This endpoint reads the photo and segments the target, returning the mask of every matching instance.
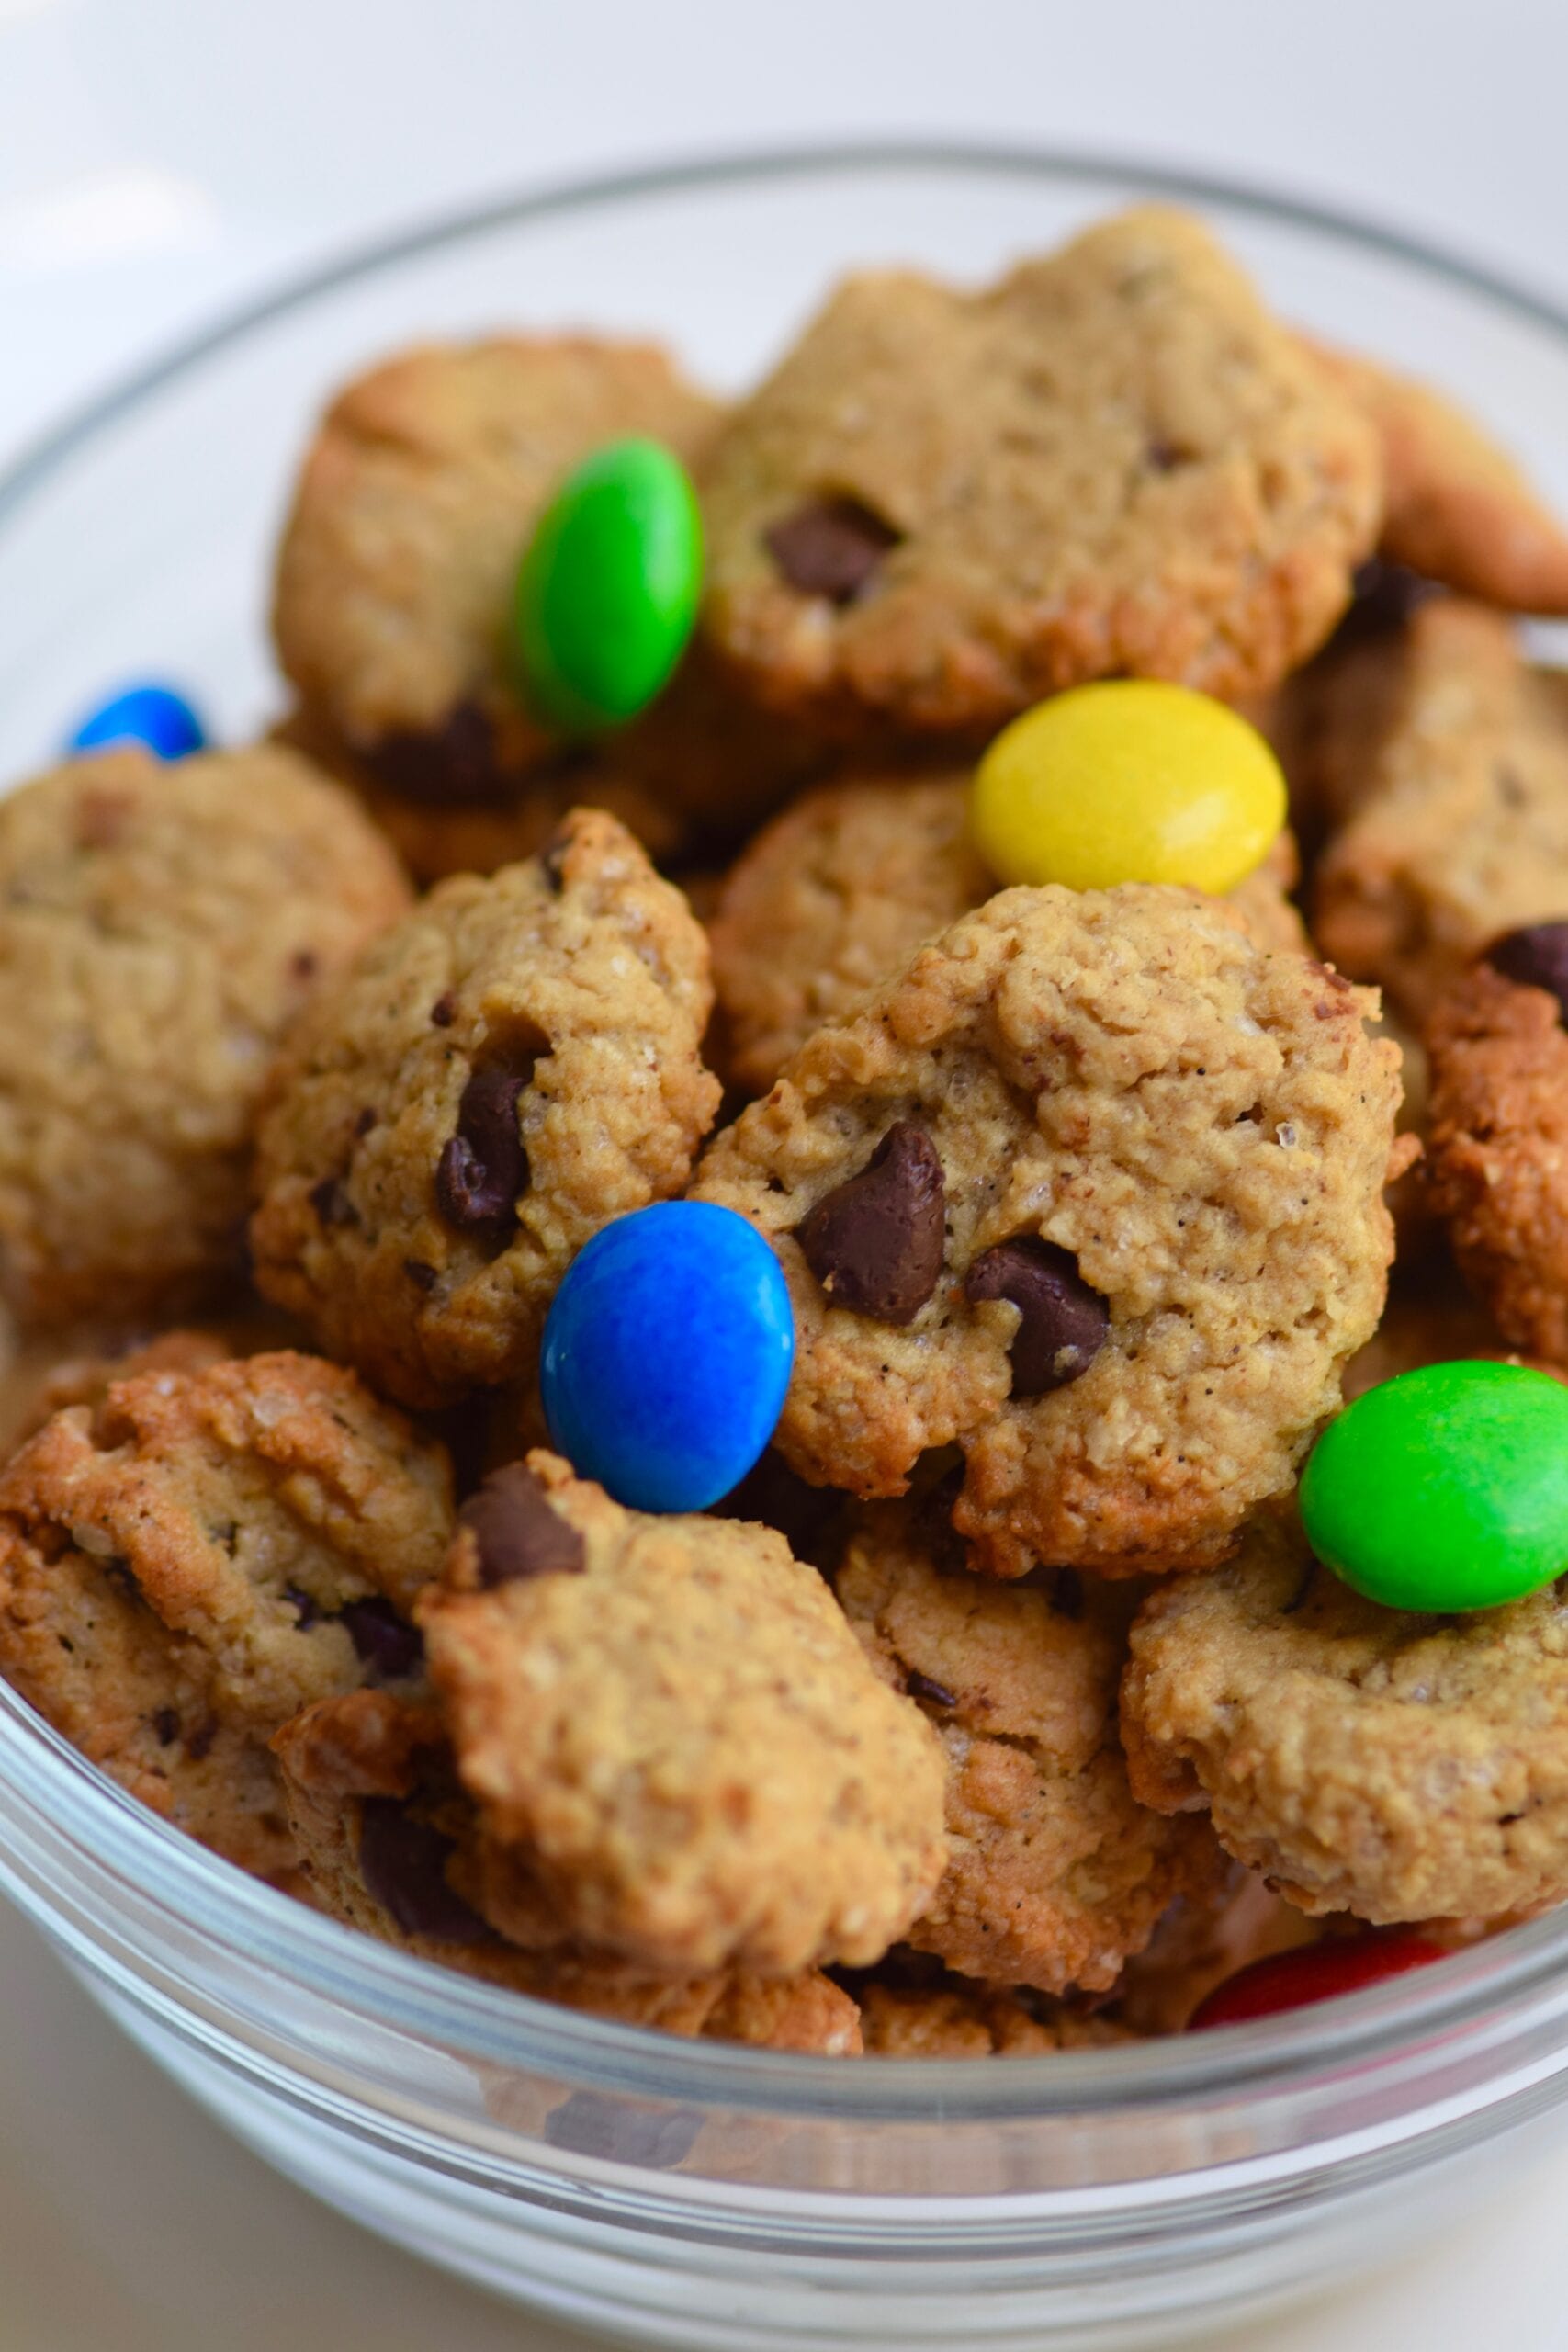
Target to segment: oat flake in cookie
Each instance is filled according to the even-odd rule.
[[[450,1528],[450,1476],[445,1453],[370,1396],[352,1374],[312,1358],[279,1351],[186,1372],[157,1368],[109,1385],[97,1401],[60,1411],[17,1453],[0,1481],[0,1671],[63,1736],[145,1804],[231,1859],[256,1871],[281,1871],[296,1860],[267,1741],[299,1707],[366,1682],[412,1683],[423,1671],[412,1603],[438,1569]]]
[[[1099,224],[1057,254],[1023,263],[995,287],[972,297],[911,272],[855,277],[840,287],[768,381],[724,424],[702,474],[710,556],[706,627],[713,645],[766,703],[861,740],[873,731],[989,730],[1058,688],[1114,673],[1166,677],[1227,697],[1268,689],[1325,638],[1349,596],[1351,571],[1371,549],[1381,514],[1382,452],[1360,410],[1264,310],[1247,281],[1195,220],[1151,208]]]
[[[818,1573],[794,1558],[776,1532],[739,1520],[626,1511],[547,1453],[497,1473],[462,1514],[443,1591],[430,1596],[421,1616],[463,1782],[495,1842],[526,1850],[549,1900],[583,1940],[657,1969],[707,1972],[730,1964],[781,1977],[828,1961],[868,1964],[904,1934],[931,1894],[945,1862],[942,1751],[917,1708],[877,1679]]]
[[[294,1033],[262,1122],[252,1244],[258,1286],[386,1392],[414,1407],[438,1405],[529,1371],[549,1299],[575,1251],[610,1218],[682,1190],[719,1093],[698,1052],[712,1000],[705,940],[679,891],[658,877],[626,831],[603,812],[576,811],[537,857],[487,878],[454,876],[382,940]]]
[[[1225,904],[1189,892],[1134,885],[1102,894],[1022,888],[999,894],[929,944],[858,1012],[812,1038],[705,1157],[695,1192],[748,1215],[774,1244],[790,1285],[797,1326],[796,1367],[775,1443],[802,1476],[870,1497],[901,1494],[921,1453],[957,1441],[968,1460],[953,1521],[989,1573],[1017,1577],[1040,1562],[1124,1574],[1223,1558],[1248,1511],[1288,1487],[1314,1430],[1337,1405],[1342,1365],[1376,1329],[1393,1239],[1381,1192],[1393,1145],[1398,1054],[1366,1033],[1372,1001],[1303,955],[1263,951]],[[902,1168],[920,1178],[895,1201],[889,1179]],[[874,1188],[878,1216],[846,1214]],[[931,1165],[942,1188],[933,1218]]]

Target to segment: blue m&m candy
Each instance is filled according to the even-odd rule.
[[[759,1460],[775,1427],[787,1388],[795,1350],[794,1317],[784,1277],[772,1250],[750,1224],[728,1208],[706,1203],[671,1201],[619,1217],[595,1236],[570,1264],[547,1320],[541,1363],[541,1394],[553,1441],[581,1476],[595,1479],[624,1505],[655,1512],[702,1510],[728,1492]]]
[[[85,752],[123,745],[139,745],[164,762],[176,760],[205,748],[208,739],[201,721],[189,701],[171,686],[152,683],[130,686],[96,707],[78,726],[68,741],[71,752]]]

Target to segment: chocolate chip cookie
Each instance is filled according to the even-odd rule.
[[[1500,933],[1561,916],[1568,910],[1568,677],[1531,667],[1508,620],[1479,605],[1443,597],[1420,606],[1399,634],[1365,651],[1340,687],[1351,702],[1325,769],[1343,819],[1320,862],[1314,893],[1313,929],[1324,953],[1354,978],[1380,982],[1406,1018],[1419,1027],[1439,995]]]
[[[1388,560],[1487,604],[1540,615],[1568,613],[1568,535],[1511,457],[1456,403],[1429,387],[1366,358],[1314,344],[1314,356],[1342,388],[1361,406],[1379,435],[1383,453],[1385,505],[1379,547]]]
[[[1460,1266],[1489,1308],[1507,1343],[1560,1365],[1568,1365],[1568,1036],[1563,1027],[1568,994],[1568,922],[1540,924],[1507,934],[1437,1002],[1427,1032],[1433,1085],[1427,1179],[1432,1204],[1445,1221]]]
[[[338,393],[308,451],[278,554],[273,619],[279,661],[309,713],[398,793],[454,803],[502,798],[557,748],[557,738],[526,710],[513,681],[505,648],[514,576],[534,523],[566,474],[603,443],[627,435],[651,436],[689,459],[711,434],[717,412],[656,346],[571,336],[418,347],[384,362]]]
[[[1372,549],[1382,505],[1379,439],[1359,408],[1264,309],[1248,282],[1194,219],[1149,208],[1096,225],[1059,253],[1023,263],[990,289],[972,296],[910,272],[854,277],[841,286],[769,380],[722,427],[704,469],[710,640],[765,702],[839,732],[991,730],[1044,694],[1116,673],[1171,678],[1227,697],[1267,689],[1322,641],[1348,599],[1352,568]]]
[[[709,929],[728,1075],[750,1094],[765,1092],[787,1060],[818,1027],[852,1009],[874,988],[898,974],[921,944],[986,899],[998,887],[968,842],[966,773],[855,778],[823,786],[801,797],[757,835],[728,876]],[[1286,894],[1298,877],[1294,842],[1283,832],[1268,860],[1230,894],[1262,945],[1304,952],[1308,944],[1302,921]]]
[[[788,1279],[798,1329],[795,1371],[775,1442],[804,1476],[872,1497],[901,1493],[921,1453],[957,1441],[967,1459],[954,1521],[989,1573],[1016,1577],[1041,1562],[1122,1573],[1221,1558],[1256,1504],[1287,1488],[1314,1430],[1337,1404],[1341,1367],[1376,1326],[1393,1240],[1382,1197],[1397,1103],[1397,1052],[1366,1035],[1371,1001],[1319,964],[1260,949],[1232,909],[1195,893],[1132,885],[1104,893],[1021,888],[1000,893],[919,952],[901,977],[797,1052],[771,1092],[715,1140],[694,1189],[748,1216],[773,1243]]]
[[[573,1934],[654,1969],[706,1973],[730,1964],[784,1977],[826,1960],[868,1964],[905,1932],[932,1892],[945,1862],[942,1750],[917,1708],[877,1679],[823,1582],[769,1529],[737,1520],[628,1512],[546,1453],[494,1475],[463,1510],[444,1589],[422,1611],[434,1682],[447,1712],[460,1777],[495,1843],[524,1849]]]
[[[1134,1623],[1122,1720],[1134,1790],[1145,1802],[1168,1812],[1208,1810],[1222,1843],[1310,1914],[1348,1910],[1375,1924],[1522,1909],[1568,1896],[1568,1606],[1554,1586],[1512,1606],[1461,1617],[1411,1616],[1361,1599],[1314,1561],[1290,1521],[1258,1521],[1235,1560],[1209,1574],[1157,1587]]]
[[[446,1454],[371,1397],[349,1372],[287,1351],[208,1364],[203,1370],[147,1369],[111,1384],[98,1400],[62,1410],[23,1446],[0,1478],[0,1671],[68,1740],[144,1803],[231,1859],[258,1871],[282,1871],[296,1859],[267,1741],[300,1705],[367,1681],[409,1682],[423,1670],[412,1605],[439,1567],[452,1521]]]
[[[413,1407],[436,1406],[530,1370],[546,1310],[570,1258],[610,1218],[682,1190],[719,1096],[697,1050],[712,1001],[706,941],[678,890],[660,879],[626,831],[604,812],[576,811],[537,857],[486,878],[452,877],[379,942],[294,1032],[261,1124],[252,1243],[257,1284],[384,1390]]]
[[[886,1984],[874,1980],[857,1988],[864,2051],[868,2056],[902,2059],[936,2059],[1043,2056],[1058,2052],[1115,2046],[1133,2038],[1121,2023],[1042,1998],[944,1976],[932,1985]]]
[[[969,1574],[931,1542],[923,1513],[903,1503],[873,1507],[850,1543],[835,1581],[839,1600],[884,1679],[916,1701],[941,1738],[947,1758],[949,1865],[928,1908],[908,1932],[908,1941],[969,1976],[1060,1994],[1074,1986],[1100,1993],[1115,1984],[1126,1957],[1146,1944],[1163,1910],[1178,1896],[1209,1892],[1224,1865],[1205,1823],[1163,1820],[1132,1797],[1116,1726],[1117,1692],[1132,1606],[1124,1589],[1062,1569],[1040,1571],[1025,1582],[1004,1585]]]
[[[518,1866],[489,1846],[457,1777],[444,1727],[435,1711],[384,1690],[363,1690],[312,1705],[285,1725],[274,1741],[291,1822],[317,1902],[333,1916],[407,1951],[536,1998],[679,2035],[836,2055],[859,2052],[861,2037],[854,2000],[818,1971],[777,1981],[730,1969],[705,1975],[669,1976],[574,1946]]]
[[[381,838],[341,790],[283,750],[260,748],[162,764],[138,751],[118,751],[76,761],[25,786],[0,803],[0,1295],[26,1324],[128,1315],[186,1299],[236,1265],[242,1243],[252,1129],[269,1061],[292,1019],[409,900],[401,873]]]

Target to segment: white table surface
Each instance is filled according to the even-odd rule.
[[[1567,6],[1545,0],[0,0],[0,460],[63,410],[205,315],[373,231],[488,192],[676,153],[866,130],[984,135],[1122,151],[1262,181],[1409,227],[1568,298]],[[231,2144],[115,2034],[20,1922],[0,1907],[0,2348],[27,2352],[564,2352],[570,2340],[436,2276],[319,2209]],[[1502,2211],[1486,2210],[1416,2263],[1330,2297],[1309,2314],[1211,2345],[1215,2352],[1470,2352],[1476,2345],[1558,2352],[1568,2339],[1567,2159]]]

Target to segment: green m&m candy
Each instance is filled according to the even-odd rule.
[[[657,695],[673,673],[692,631],[701,587],[703,544],[697,500],[685,469],[667,449],[647,439],[628,438],[602,447],[568,478],[540,518],[520,564],[514,600],[514,657],[521,693],[537,718],[570,734],[603,729],[627,721]]]
[[[1535,1370],[1488,1361],[1455,1361],[1413,1370],[1364,1393],[1324,1432],[1309,1462],[1299,1490],[1302,1522],[1314,1551],[1345,1583],[1376,1602],[1404,1611],[1444,1613],[1489,1609],[1525,1597],[1568,1570],[1568,1387]]]

